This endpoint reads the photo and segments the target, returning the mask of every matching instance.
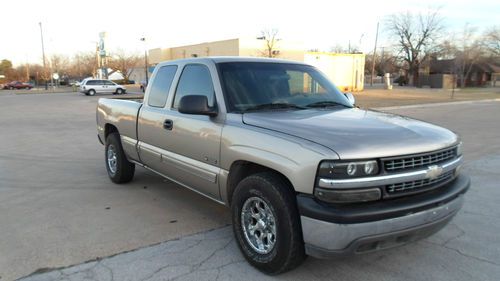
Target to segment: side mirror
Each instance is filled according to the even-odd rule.
[[[208,100],[207,96],[203,95],[189,95],[181,98],[178,108],[179,112],[184,114],[203,115],[207,115],[211,117],[217,116],[217,109],[208,106]]]
[[[349,102],[353,105],[355,105],[355,97],[351,94],[353,93],[347,93],[343,94],[345,95]]]

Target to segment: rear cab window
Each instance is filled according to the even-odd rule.
[[[166,103],[171,85],[172,85],[173,80],[178,67],[175,65],[168,65],[160,68],[157,73],[153,81],[150,86],[151,87],[149,92],[148,101],[148,105],[154,107],[164,107]]]

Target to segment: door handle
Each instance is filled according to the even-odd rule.
[[[169,119],[166,119],[163,124],[164,129],[168,130],[172,130],[173,126],[173,121]]]

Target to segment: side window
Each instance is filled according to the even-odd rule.
[[[178,108],[179,103],[182,97],[189,95],[203,95],[207,96],[208,100],[208,105],[213,107],[214,103],[214,89],[209,69],[206,66],[198,64],[192,64],[185,66],[177,86],[173,107]]]
[[[115,85],[113,82],[106,80],[104,82],[105,85]]]
[[[94,80],[88,80],[86,84],[87,85],[96,85],[96,82],[98,81]]]
[[[165,106],[169,91],[174,77],[177,69],[177,65],[172,65],[168,66],[164,66],[159,69],[157,74],[152,83],[148,98],[148,105],[155,107],[163,107]]]
[[[99,86],[105,85],[105,81],[103,80],[97,80],[96,83],[96,85],[101,85]]]

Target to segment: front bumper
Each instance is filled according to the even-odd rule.
[[[464,175],[460,175],[452,182],[431,192],[402,198],[372,203],[365,203],[352,206],[326,205],[310,197],[298,195],[297,200],[301,217],[303,236],[307,254],[321,258],[327,258],[342,255],[355,254],[390,248],[418,240],[426,237],[438,231],[445,226],[462,207],[464,199],[463,195],[468,189],[470,185],[470,179]]]

